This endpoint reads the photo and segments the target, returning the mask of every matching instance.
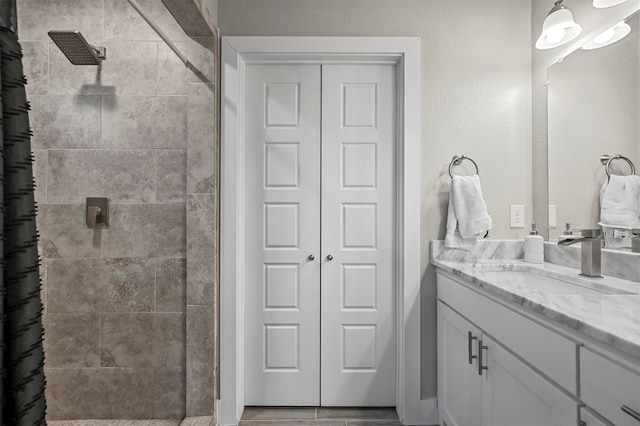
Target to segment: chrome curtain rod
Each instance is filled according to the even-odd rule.
[[[191,64],[187,58],[175,45],[155,22],[141,7],[136,0],[127,0],[134,8],[139,14],[151,27],[160,37],[176,55],[177,55],[187,68],[191,68]]]

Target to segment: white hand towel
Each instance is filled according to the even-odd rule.
[[[454,176],[452,180],[452,189],[454,200],[456,216],[458,221],[458,227],[460,234],[463,238],[479,237],[483,237],[492,226],[492,220],[488,213],[486,205],[483,198],[478,174],[471,176]]]
[[[449,201],[447,223],[447,232],[445,238],[445,246],[449,248],[455,248],[470,249],[476,244],[478,238],[483,238],[487,231],[491,229],[492,222],[483,199],[478,175],[470,176],[456,176],[453,177]]]
[[[600,193],[601,203],[600,223],[605,226],[613,227],[634,228],[640,228],[640,176],[631,175],[627,176],[612,175],[608,182],[604,183]]]
[[[469,250],[475,246],[477,242],[477,238],[468,238],[466,239],[461,236],[458,230],[458,223],[455,210],[453,193],[451,191],[449,199],[445,241],[445,247],[450,248],[455,248]]]

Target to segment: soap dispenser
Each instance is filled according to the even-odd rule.
[[[531,263],[542,264],[544,261],[544,242],[543,237],[538,234],[535,223],[532,223],[530,235],[524,237],[524,251],[525,261]]]

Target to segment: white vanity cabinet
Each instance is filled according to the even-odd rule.
[[[613,423],[617,425],[640,426],[640,372],[633,366],[614,362],[583,346],[580,350],[580,378],[581,398],[588,406]]]
[[[578,421],[578,401],[567,394],[576,392],[577,385],[577,346],[574,342],[509,309],[497,302],[472,290],[453,277],[438,272],[438,405],[442,424],[447,426],[516,425],[524,426],[553,425],[576,425]],[[546,375],[563,369],[565,373],[554,378],[565,382],[570,391],[563,390]]]
[[[477,353],[480,331],[469,322],[439,301],[437,307],[437,314],[438,330],[437,334],[438,354],[438,404],[440,415],[448,426],[455,426],[480,424],[482,407],[481,394],[482,379],[478,372]]]

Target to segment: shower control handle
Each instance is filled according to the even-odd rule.
[[[88,208],[87,206],[87,215],[86,220],[87,226],[91,228],[95,227],[98,222],[101,215],[101,211],[100,207],[89,206]]]
[[[333,260],[333,256],[330,254],[329,255],[328,254],[326,258],[328,261],[332,261]]]
[[[90,228],[105,228],[109,226],[109,202],[107,198],[101,197],[90,197],[86,199],[86,225]]]

